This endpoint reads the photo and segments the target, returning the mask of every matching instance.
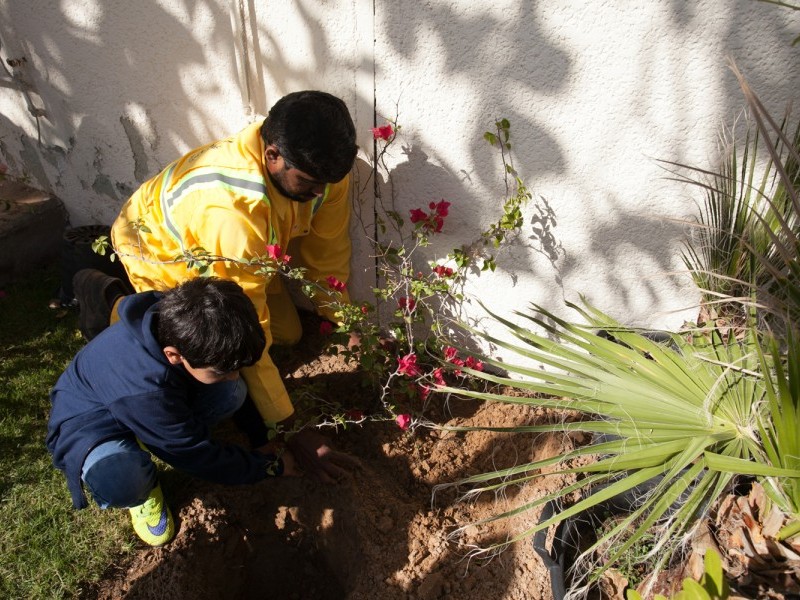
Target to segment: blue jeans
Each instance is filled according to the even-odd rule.
[[[146,501],[150,493],[157,483],[156,468],[149,453],[141,447],[134,435],[130,435],[105,441],[94,447],[87,456],[82,467],[82,479],[87,490],[101,508],[137,506]],[[211,426],[232,415],[240,408],[244,401],[247,391],[244,381],[240,378],[234,381],[229,381],[203,386],[202,394],[196,399],[195,408],[198,418]]]

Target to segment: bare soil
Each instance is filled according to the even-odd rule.
[[[565,437],[513,435],[485,432],[450,432],[422,428],[413,433],[402,432],[394,422],[369,422],[330,433],[337,447],[359,457],[364,466],[347,481],[331,486],[308,478],[278,478],[250,486],[223,486],[167,474],[162,483],[177,520],[178,531],[175,540],[163,548],[143,548],[126,564],[114,568],[91,595],[101,600],[170,598],[176,600],[285,598],[302,600],[367,599],[534,599],[551,597],[549,577],[529,540],[517,543],[491,560],[470,559],[470,552],[476,546],[502,540],[536,522],[538,511],[483,528],[469,527],[460,535],[452,535],[456,528],[490,516],[523,499],[537,497],[560,485],[558,480],[545,477],[533,485],[508,491],[502,496],[486,495],[459,503],[460,490],[451,488],[432,494],[435,484],[452,483],[466,476],[553,455],[571,441]],[[315,391],[358,409],[375,405],[362,383],[363,378],[341,359],[324,353],[317,333],[318,321],[306,318],[306,336],[301,346],[277,360],[290,391],[312,387]],[[521,406],[453,401],[446,405],[434,406],[428,416],[440,424],[489,426],[530,423],[549,418],[545,412]],[[238,436],[230,424],[219,435]]]

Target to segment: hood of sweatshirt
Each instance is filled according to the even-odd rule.
[[[159,301],[163,296],[162,292],[150,291],[127,296],[121,300],[118,309],[120,322],[126,329],[142,346],[149,355],[165,365],[170,365],[157,338],[158,316]]]

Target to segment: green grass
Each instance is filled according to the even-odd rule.
[[[5,296],[0,299],[0,524],[0,597],[9,599],[78,598],[90,582],[95,582],[116,558],[133,550],[134,538],[128,523],[127,511],[101,511],[96,506],[80,511],[73,510],[63,475],[54,468],[44,443],[50,406],[49,390],[74,355],[85,343],[78,331],[75,311],[52,310],[46,305],[58,286],[57,271],[50,269],[32,273],[27,278],[5,287]]]

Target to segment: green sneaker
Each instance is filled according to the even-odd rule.
[[[147,500],[142,504],[129,509],[136,534],[147,544],[153,546],[162,546],[171,540],[175,532],[174,521],[171,513],[164,500],[161,488],[159,483],[150,493]]]

